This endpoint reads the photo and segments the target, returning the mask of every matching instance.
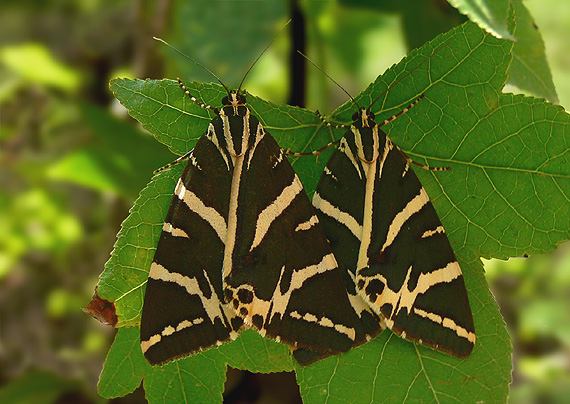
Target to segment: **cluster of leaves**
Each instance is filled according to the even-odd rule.
[[[364,106],[380,95],[376,108],[378,121],[395,113],[423,93],[425,97],[418,106],[386,128],[393,141],[417,161],[453,168],[448,173],[417,172],[437,208],[464,272],[479,339],[471,358],[462,361],[400,340],[387,331],[367,345],[305,368],[292,363],[283,346],[263,340],[252,331],[243,334],[237,341],[160,368],[151,368],[141,356],[137,330],[121,328],[101,378],[100,391],[108,397],[129,393],[143,378],[149,401],[156,403],[169,396],[201,402],[221,402],[226,365],[256,372],[295,370],[305,403],[425,400],[439,402],[443,400],[505,402],[510,378],[511,347],[505,326],[487,286],[479,257],[498,258],[548,251],[569,235],[570,223],[566,193],[569,162],[566,140],[570,118],[561,108],[539,99],[502,93],[510,63],[512,42],[495,38],[469,22],[423,46],[379,78],[355,99]],[[116,303],[120,326],[138,325],[147,274],[174,185],[181,172],[181,166],[155,176],[140,195],[122,229],[99,285],[100,296]],[[175,153],[181,154],[191,148],[212,116],[186,99],[174,81],[113,80],[111,89],[132,115]],[[277,105],[249,96],[249,107],[284,148],[312,149],[342,135],[324,127],[313,112]],[[312,192],[327,157],[299,159],[292,161],[308,192]],[[219,86],[192,83],[187,86],[201,100],[217,106],[224,92]],[[331,114],[339,121],[348,122],[355,106],[349,102]],[[205,388],[202,373],[212,376]]]

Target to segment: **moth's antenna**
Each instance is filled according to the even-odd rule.
[[[213,76],[224,88],[227,92],[229,95],[230,91],[220,79],[209,69],[190,57],[174,47],[162,39],[160,38],[154,37],[152,38],[156,40],[163,43],[181,55],[194,63],[205,70]]]
[[[315,67],[327,77],[335,84],[344,92],[345,92],[350,99],[354,102],[358,108],[362,108],[360,106],[353,97],[349,94],[347,90],[345,89],[336,81],[328,74],[314,62],[307,56],[298,50],[297,52],[301,55]]]
[[[275,41],[288,24],[292,21],[291,20],[290,18],[287,22],[281,29],[277,34],[258,56],[248,69],[242,79],[239,85],[237,92],[239,93],[240,90],[243,83],[250,72],[255,65],[261,57],[267,50]]]
[[[405,78],[407,77],[429,60],[438,52],[440,48],[447,44],[444,42],[437,47],[428,58],[425,59],[411,70],[404,75],[393,83],[383,92],[370,104],[369,108],[370,108],[383,96],[391,89],[401,81]]]

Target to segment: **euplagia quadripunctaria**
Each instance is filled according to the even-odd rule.
[[[262,335],[290,345],[299,364],[307,364],[324,357],[347,351],[354,346],[365,342],[380,331],[378,319],[360,296],[346,292],[351,278],[339,269],[311,203],[287,158],[286,154],[246,106],[246,92],[228,91],[219,110],[197,101],[179,80],[185,93],[201,107],[211,109],[215,114],[206,131],[188,155],[185,169],[177,184],[150,270],[141,318],[141,345],[144,354],[151,364],[162,364],[174,359],[195,353],[236,337],[242,327],[253,327]]]
[[[352,125],[335,125],[348,129],[327,164],[317,186],[313,201],[326,234],[340,267],[350,271],[356,280],[356,287],[359,293],[392,331],[404,338],[459,357],[470,356],[476,339],[472,315],[461,270],[438,216],[425,190],[410,166],[411,161],[388,137],[380,128],[407,111],[421,99],[422,95],[406,109],[379,124],[374,121],[375,116],[370,108],[360,108],[352,115]]]

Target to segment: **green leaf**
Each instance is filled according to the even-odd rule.
[[[470,402],[506,402],[510,374],[512,350],[506,328],[484,278],[480,257],[505,257],[548,251],[570,235],[570,194],[569,116],[559,107],[538,99],[501,93],[511,61],[511,42],[494,38],[470,22],[430,42],[387,71],[355,99],[361,106],[373,105],[377,123],[399,111],[425,93],[425,97],[412,110],[384,127],[392,140],[417,162],[453,168],[449,171],[437,172],[415,169],[435,205],[464,273],[478,338],[471,358],[460,360],[399,339],[387,331],[373,341],[346,354],[324,360],[306,368],[294,365],[305,403],[339,402],[366,403],[375,401]],[[156,175],[141,193],[121,229],[115,248],[98,285],[100,297],[115,302],[120,326],[138,324],[150,264],[175,183],[182,169],[182,164]],[[209,403],[221,399],[226,365],[257,371],[288,371],[293,365],[287,347],[262,338],[252,330],[222,347],[143,373],[149,401],[158,402],[165,398],[190,403],[197,396]],[[146,128],[178,155],[189,150],[206,129],[212,114],[189,100],[172,80],[114,80],[110,86],[117,97]],[[313,150],[343,135],[343,131],[325,127],[311,111],[274,104],[249,96],[249,107],[282,146],[296,151]],[[293,159],[292,162],[308,191],[312,193],[328,156]],[[186,84],[195,97],[217,106],[224,91],[217,85],[190,83]],[[351,101],[335,111],[330,120],[347,123],[356,107]],[[133,331],[130,341],[137,347],[138,334]]]
[[[222,358],[227,362],[228,366],[238,369],[248,370],[252,372],[263,373],[267,373],[287,371],[292,371],[294,367],[289,347],[266,338],[261,337],[255,330],[245,330],[240,335],[236,341],[232,343],[222,345],[218,351]]]
[[[199,355],[194,356],[172,362],[162,367],[156,367],[145,376],[144,386],[148,403],[199,403],[210,404],[221,403],[226,370],[226,365],[212,358],[212,351]]]
[[[99,296],[104,299],[115,303],[116,313],[118,317],[117,327],[134,326],[140,324],[140,315],[148,273],[162,226],[172,195],[177,176],[181,176],[182,168],[179,164],[171,170],[164,171],[154,176],[151,182],[141,192],[139,197],[130,211],[130,215],[123,223],[110,258],[105,265],[105,269],[101,275],[98,287]]]
[[[109,399],[124,396],[134,391],[140,384],[145,374],[151,372],[152,368],[144,357],[140,348],[139,332],[138,328],[133,328],[123,327],[118,330],[114,341],[108,354],[99,380],[98,387],[99,394],[103,397]]]
[[[552,102],[558,102],[558,97],[552,79],[552,75],[546,57],[544,43],[540,32],[528,10],[520,0],[513,1],[515,9],[516,21],[516,27],[514,33],[518,41],[513,46],[513,61],[510,67],[508,83],[513,85],[522,90],[537,96],[542,97]]]
[[[508,27],[507,20],[510,4],[510,0],[448,0],[449,3],[455,7],[462,13],[468,16],[470,20],[478,24],[481,28],[486,30],[499,38],[503,38],[511,40],[515,39]]]
[[[232,343],[223,345],[218,349],[211,349],[201,354],[175,361],[161,367],[151,367],[144,357],[140,348],[139,329],[123,327],[119,330],[106,360],[98,387],[100,395],[106,398],[113,398],[123,396],[135,390],[144,378],[144,386],[150,403],[169,403],[168,398],[179,397],[175,402],[186,403],[221,403],[227,366],[263,373],[287,371],[294,370],[288,347],[262,337],[254,330],[246,330]]]

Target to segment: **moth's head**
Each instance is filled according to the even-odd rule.
[[[236,125],[243,125],[243,117],[248,116],[249,114],[249,110],[246,105],[246,96],[245,89],[243,92],[232,90],[227,92],[227,96],[222,99],[223,106],[220,112],[220,116],[230,118],[229,127],[231,128]],[[237,127],[235,128],[238,132],[244,130]],[[236,123],[232,123],[233,119],[237,119]]]
[[[246,102],[246,97],[245,90],[242,94],[234,90],[231,90],[228,94],[227,96],[222,99],[222,104],[225,106],[231,106],[235,107],[240,106],[245,106]]]
[[[365,127],[370,127],[375,125],[374,121],[375,115],[369,108],[360,107],[357,112],[356,112],[351,116],[355,126],[360,128]]]

